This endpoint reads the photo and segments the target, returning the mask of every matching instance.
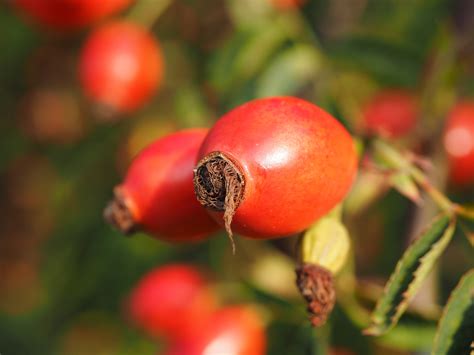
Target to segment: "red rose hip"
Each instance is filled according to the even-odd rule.
[[[57,29],[70,29],[82,27],[90,24],[124,9],[134,1],[132,0],[40,0],[13,0],[13,4],[20,10],[33,20],[38,23],[45,26]]]
[[[158,87],[162,79],[163,71],[163,61],[161,51],[157,42],[145,28],[135,24],[123,22],[114,22],[103,26],[94,32],[85,43],[80,59],[79,74],[84,92],[94,101],[119,112],[130,112],[139,108],[147,102]]]
[[[166,354],[172,355],[266,355],[266,339],[264,327],[258,314],[251,308],[247,306],[232,306],[220,310],[210,317],[206,326],[194,330],[190,336],[179,339],[177,343],[172,346]]]
[[[307,1],[305,0],[270,0],[271,3],[275,8],[283,10],[294,9],[301,7]]]
[[[130,320],[152,337],[181,338],[188,335],[193,330],[202,326],[212,314],[216,306],[216,300],[205,279],[195,267],[181,264],[172,264],[157,268],[148,273],[140,280],[131,293],[128,302],[128,315]]]
[[[444,133],[444,147],[447,153],[450,170],[450,178],[453,184],[461,186],[474,184],[474,102],[463,101],[455,105],[449,115],[447,124]]]
[[[196,162],[199,148],[208,130],[204,129],[189,129],[172,134],[158,140],[147,147],[139,153],[132,163],[123,182],[114,189],[115,198],[106,209],[104,214],[107,220],[121,231],[127,234],[138,230],[142,230],[151,234],[157,238],[173,242],[180,242],[197,240],[207,237],[219,228],[197,201],[193,189],[193,168]]]
[[[309,102],[294,97],[275,97],[255,100],[236,108],[221,118],[210,131],[203,143],[199,155],[201,159],[195,170],[194,183],[198,200],[209,209],[212,216],[222,224],[223,217],[229,234],[231,229],[245,236],[256,238],[270,238],[286,236],[300,232],[308,227],[318,218],[325,214],[343,199],[351,186],[356,172],[357,160],[354,144],[350,135],[338,121],[323,110]]]
[[[414,128],[418,114],[418,104],[416,99],[411,93],[401,90],[392,89],[380,92],[365,106],[363,114],[367,131],[370,133],[390,138],[396,138],[407,134]]]

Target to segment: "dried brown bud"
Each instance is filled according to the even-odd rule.
[[[307,309],[310,315],[310,319],[313,326],[318,327],[324,325],[335,304],[336,296],[333,281],[332,273],[323,267],[309,263],[304,263],[296,268],[297,280],[297,285],[301,294],[306,301],[308,305]]]
[[[137,226],[131,211],[128,205],[124,194],[120,186],[114,187],[114,198],[107,206],[104,211],[104,217],[107,222],[117,228],[118,230],[126,235],[130,235],[137,231]]]

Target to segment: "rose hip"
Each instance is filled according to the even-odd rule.
[[[198,240],[207,237],[220,227],[209,217],[205,210],[196,200],[193,188],[193,168],[196,162],[199,148],[208,130],[203,128],[184,130],[164,137],[151,144],[139,153],[132,163],[123,182],[114,189],[115,198],[104,211],[106,219],[124,233],[128,234],[138,230],[142,230],[151,234],[157,238],[173,242],[180,242]]]
[[[331,209],[345,197],[355,177],[357,162],[356,152],[352,138],[342,125],[333,117],[312,103],[294,97],[275,97],[255,100],[236,108],[220,119],[210,131],[203,143],[199,155],[201,159],[196,167],[194,181],[198,199],[218,222],[225,225],[229,233],[233,230],[245,236],[264,239],[291,235],[302,231]]]
[[[462,101],[455,105],[449,115],[447,124],[444,133],[444,147],[447,153],[450,170],[450,178],[453,183],[460,186],[474,184],[474,102]]]
[[[247,306],[232,306],[217,311],[208,321],[206,326],[197,329],[189,336],[178,340],[169,350],[166,355],[264,355],[266,352],[266,338],[264,328],[261,320],[258,314],[251,308]]]
[[[128,301],[128,314],[132,322],[152,337],[166,337],[170,339],[183,338],[196,328],[200,328],[207,320],[215,309],[216,301],[214,296],[204,278],[195,267],[182,264],[172,264],[157,268],[146,274],[138,283],[132,291]]]
[[[37,23],[52,28],[65,30],[82,27],[93,23],[101,19],[123,10],[133,2],[133,0],[39,0],[13,0],[12,4]]]
[[[80,58],[79,75],[84,92],[95,102],[104,106],[109,109],[124,113],[133,111],[141,107],[149,100],[160,84],[163,74],[163,61],[161,51],[157,41],[153,38],[147,30],[136,24],[124,22],[114,22],[102,26],[89,37],[85,44]]]
[[[367,131],[370,133],[390,138],[395,138],[403,136],[410,132],[415,126],[418,114],[418,104],[416,98],[409,92],[401,90],[392,89],[380,92],[365,106],[363,114]]]

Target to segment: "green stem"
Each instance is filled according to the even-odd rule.
[[[471,208],[467,208],[463,206],[455,204],[457,205],[454,206],[454,210],[459,216],[472,220],[474,220],[474,209]]]
[[[433,186],[429,180],[421,170],[411,164],[403,155],[388,144],[381,140],[376,140],[374,143],[374,148],[377,154],[386,164],[395,169],[407,172],[413,179],[430,197],[437,205],[442,210],[451,216],[456,213],[459,214],[461,210],[456,206],[458,206],[449,199],[440,191]]]

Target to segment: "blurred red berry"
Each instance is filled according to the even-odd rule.
[[[71,29],[85,26],[111,15],[124,9],[134,1],[132,0],[13,0],[13,4],[21,11],[33,20],[38,23],[45,26],[58,29]]]
[[[329,350],[328,355],[354,355],[354,352],[353,352],[349,349],[341,347],[331,347]]]
[[[453,183],[457,185],[468,185],[474,183],[474,102],[463,101],[456,104],[449,114],[448,121],[444,133],[444,140],[443,138],[444,147],[447,153],[450,169],[450,178]]]
[[[204,324],[215,309],[216,300],[204,278],[195,267],[181,264],[173,264],[157,268],[146,274],[138,283],[132,291],[128,303],[128,311],[130,320],[152,337],[164,337],[175,339],[185,337],[194,329],[199,328]]]
[[[300,7],[301,6],[307,1],[305,0],[270,0],[273,6],[276,8],[283,10],[291,9]]]
[[[365,107],[363,110],[366,130],[370,133],[385,137],[394,138],[400,137],[410,132],[415,126],[418,114],[418,104],[416,98],[410,93],[406,91],[393,89],[383,91],[377,94]]]
[[[181,339],[168,350],[167,355],[266,355],[266,337],[264,327],[259,315],[251,308],[247,306],[232,306],[217,311],[209,320],[207,326],[195,329],[191,336]]]
[[[114,22],[103,26],[94,32],[85,43],[80,60],[79,74],[83,89],[92,100],[106,107],[119,112],[128,112],[138,109],[146,103],[157,89],[162,80],[163,72],[163,61],[161,51],[158,43],[145,28],[135,24],[123,22]]]
[[[105,218],[125,234],[138,230],[142,230],[151,234],[159,239],[175,242],[180,242],[198,240],[207,237],[219,228],[196,199],[193,184],[193,169],[197,160],[198,151],[207,133],[207,128],[185,130],[168,135],[156,141],[140,152],[132,163],[122,184],[115,188],[115,198],[105,210]]]

